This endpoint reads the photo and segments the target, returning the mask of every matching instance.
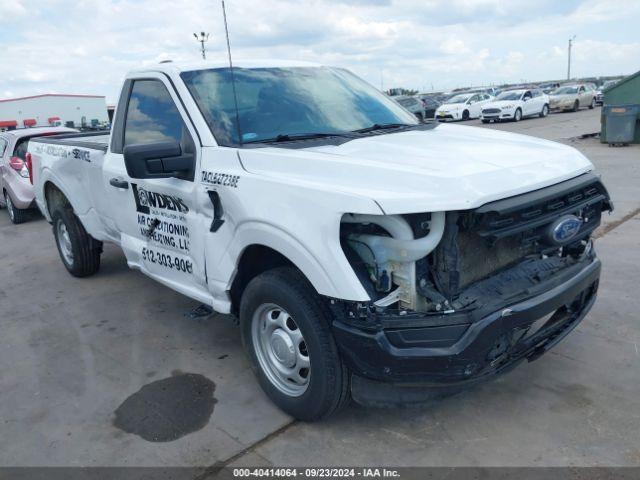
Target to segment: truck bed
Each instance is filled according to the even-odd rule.
[[[93,132],[71,133],[62,134],[35,138],[30,140],[32,142],[42,143],[65,146],[69,146],[85,148],[107,152],[110,136],[110,131],[105,131],[103,132]]]
[[[34,192],[38,206],[48,219],[51,220],[47,209],[45,189],[48,181],[60,188],[70,201],[76,215],[80,218],[85,228],[95,239],[104,240],[108,238],[105,232],[104,214],[108,206],[108,199],[102,167],[109,143],[109,132],[86,132],[55,135],[35,138],[29,142],[28,150],[32,155]]]

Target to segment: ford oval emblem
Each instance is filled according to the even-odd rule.
[[[556,220],[550,227],[550,238],[554,244],[564,244],[573,238],[580,231],[583,221],[575,215],[565,215]]]

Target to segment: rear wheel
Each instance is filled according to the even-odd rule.
[[[517,108],[514,114],[514,120],[515,122],[519,122],[522,118],[522,112],[520,108]]]
[[[547,116],[549,112],[549,108],[548,105],[545,104],[542,109],[539,115],[542,119],[543,118]]]
[[[16,224],[20,224],[26,222],[28,218],[28,211],[23,209],[18,209],[13,203],[9,194],[5,191],[4,193],[5,203],[9,217],[12,223]]]
[[[300,420],[313,421],[328,416],[346,404],[349,399],[349,373],[342,362],[330,328],[331,314],[313,288],[299,271],[292,267],[281,267],[266,272],[253,279],[244,291],[240,306],[240,318],[243,343],[262,388],[275,404],[287,413]]]
[[[79,277],[83,277],[91,275],[97,272],[100,266],[100,256],[102,252],[102,243],[96,240],[88,234],[79,220],[72,210],[68,209],[59,209],[54,212],[52,216],[53,222],[53,229],[57,247],[62,261],[69,273],[74,276]]]
[[[589,109],[594,109],[596,105],[596,102],[595,97],[593,97],[591,102],[589,106]]]

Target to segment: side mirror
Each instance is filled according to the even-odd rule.
[[[129,177],[141,179],[144,178],[169,178],[173,177],[177,178],[188,179],[193,177],[194,162],[195,158],[192,153],[183,153],[181,146],[177,141],[170,141],[166,142],[157,142],[146,144],[139,144],[129,145],[124,148],[123,152],[125,164]]]

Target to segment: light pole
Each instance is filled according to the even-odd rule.
[[[209,38],[209,33],[201,32],[199,37],[198,34],[194,33],[193,34],[197,41],[201,43],[201,49],[202,59],[206,59],[205,41],[206,42],[207,42]]]
[[[567,76],[567,80],[571,80],[571,53],[573,42],[574,39],[575,41],[576,35],[573,35],[570,39],[569,37],[568,46],[568,63]]]

